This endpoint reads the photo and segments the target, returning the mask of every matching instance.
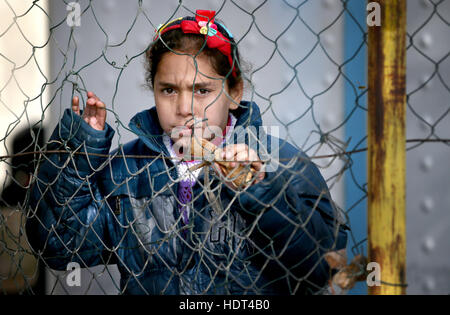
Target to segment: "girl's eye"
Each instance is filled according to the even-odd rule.
[[[196,94],[203,95],[205,95],[209,93],[210,91],[206,89],[200,88],[202,89],[197,89],[196,92]]]
[[[166,95],[170,95],[174,93],[175,92],[173,88],[165,88],[161,91]]]

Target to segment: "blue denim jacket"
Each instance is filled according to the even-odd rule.
[[[282,294],[315,292],[326,284],[332,272],[323,257],[326,252],[345,248],[347,240],[346,226],[341,223],[325,182],[318,169],[305,154],[285,141],[268,135],[268,143],[278,141],[278,157],[281,165],[275,172],[267,172],[264,180],[241,191],[236,191],[223,184],[213,172],[201,171],[198,182],[193,188],[194,199],[188,225],[184,227],[177,209],[177,172],[162,141],[162,133],[155,107],[137,114],[128,125],[138,138],[109,153],[114,131],[108,124],[103,131],[94,130],[68,108],[49,140],[47,150],[66,150],[67,153],[49,154],[43,158],[29,197],[29,218],[26,223],[26,231],[30,244],[52,269],[65,270],[69,262],[77,262],[83,267],[105,264],[117,264],[121,275],[121,292],[127,294]],[[256,104],[243,101],[239,109],[234,113],[237,118],[236,126],[261,126],[260,110]],[[220,197],[223,213],[217,213],[211,206],[203,187],[205,176],[209,178],[210,188]]]

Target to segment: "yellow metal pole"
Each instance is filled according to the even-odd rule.
[[[368,103],[368,243],[369,249],[368,254],[369,262],[378,263],[380,268],[381,286],[369,286],[369,294],[405,294],[406,270],[406,217],[405,213],[406,163],[406,137],[405,133],[406,103],[406,0],[378,0],[381,10],[381,26],[372,26],[368,28]]]

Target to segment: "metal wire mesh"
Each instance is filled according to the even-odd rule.
[[[407,34],[407,54],[412,57],[419,55],[421,60],[427,61],[432,70],[429,76],[425,78],[421,78],[419,84],[410,88],[407,93],[407,106],[409,113],[416,119],[421,122],[426,130],[426,134],[423,139],[410,139],[409,142],[417,142],[407,147],[409,151],[423,145],[426,141],[439,142],[448,146],[448,140],[449,136],[445,133],[445,129],[441,127],[447,118],[450,109],[444,103],[440,111],[440,116],[431,118],[424,113],[424,107],[418,104],[418,92],[424,90],[432,81],[436,80],[442,88],[435,97],[446,97],[450,91],[448,81],[448,59],[450,52],[445,46],[436,45],[433,53],[426,50],[430,47],[429,38],[423,35],[423,30],[433,25],[438,24],[440,30],[448,30],[449,25],[448,8],[449,6],[447,1],[424,1],[422,5],[427,8],[427,16],[425,20],[419,24],[416,21]],[[419,74],[420,70],[416,69],[415,74]]]
[[[283,151],[287,140],[311,158],[296,150],[289,157],[281,155],[275,160],[276,171],[266,173],[267,188],[262,192],[251,186],[243,190],[229,190],[224,177],[218,176],[206,162],[191,192],[189,222],[185,223],[179,206],[185,206],[178,193],[181,179],[177,162],[161,147],[159,152],[146,147],[136,152],[137,143],[125,144],[123,134],[130,132],[153,143],[162,143],[162,136],[157,134],[138,134],[118,112],[117,95],[127,93],[120,86],[132,65],[141,65],[147,46],[135,53],[130,50],[122,64],[110,57],[109,51],[128,45],[137,21],[144,21],[153,34],[158,26],[186,13],[195,14],[194,3],[176,0],[172,15],[156,20],[151,17],[159,9],[137,0],[135,18],[124,32],[123,40],[114,41],[99,18],[98,1],[81,1],[80,19],[94,19],[103,36],[100,40],[105,44],[84,65],[78,62],[77,55],[87,48],[77,42],[75,19],[63,43],[55,41],[56,34],[67,30],[67,16],[53,16],[44,2],[35,1],[18,10],[7,0],[2,4],[12,19],[3,26],[0,37],[6,38],[15,29],[21,29],[21,20],[32,14],[40,14],[48,23],[48,37],[37,43],[28,40],[25,32],[19,32],[28,43],[28,55],[21,62],[1,51],[1,58],[10,71],[2,80],[0,106],[10,113],[4,123],[8,128],[0,140],[5,153],[0,158],[3,169],[0,223],[0,287],[3,293],[32,294],[42,292],[53,294],[58,286],[68,295],[76,280],[76,267],[84,268],[79,293],[88,294],[95,285],[100,293],[110,292],[98,278],[102,276],[110,279],[115,292],[154,294],[265,294],[336,293],[342,287],[348,290],[356,280],[363,280],[366,272],[363,260],[352,262],[351,276],[345,285],[332,284],[333,274],[346,268],[345,251],[336,249],[339,233],[348,233],[347,246],[356,255],[364,255],[359,246],[367,240],[353,237],[347,214],[366,199],[366,189],[352,173],[352,155],[367,150],[360,147],[364,136],[352,149],[340,133],[355,111],[366,110],[362,101],[367,91],[362,82],[353,82],[344,71],[346,65],[359,55],[366,42],[365,28],[361,26],[360,47],[350,59],[344,60],[328,52],[326,32],[345,18],[357,21],[347,9],[347,1],[336,1],[331,4],[339,7],[337,15],[324,22],[319,29],[313,29],[302,13],[312,1],[283,1],[292,14],[289,23],[277,33],[268,35],[263,20],[255,19],[260,9],[271,5],[271,1],[261,1],[250,7],[243,1],[218,1],[215,8],[219,19],[226,5],[241,11],[250,24],[235,41],[239,49],[244,43],[251,28],[271,44],[271,49],[260,53],[266,59],[251,70],[244,71],[248,101],[261,100],[261,116],[271,114],[275,125],[280,126],[281,146],[273,150]],[[63,97],[63,90],[79,97],[84,106],[89,88],[85,83],[85,70],[102,61],[116,74],[111,102],[105,106],[112,130],[116,131],[116,141],[98,140],[94,148],[87,142],[77,142],[77,135],[85,133],[85,127],[75,114],[68,114],[70,125],[58,124],[51,138],[52,129],[71,102]],[[352,86],[354,93],[352,111],[327,127],[316,118],[321,97],[343,82]],[[300,69],[319,51],[336,73],[321,90],[311,91]],[[280,89],[268,94],[255,87],[252,80],[276,58],[280,58],[290,72]],[[328,191],[341,183],[344,175],[353,179],[364,195],[360,200],[344,209],[334,202]],[[282,49],[283,34],[305,32],[314,39],[310,49],[294,58]],[[408,95],[408,108],[431,128],[429,135],[423,139],[412,139],[410,150],[426,141],[447,142],[436,130],[449,111],[448,106],[442,116],[434,122],[426,122],[411,104],[416,93],[426,82]],[[292,88],[307,105],[298,106],[296,117],[280,118],[275,99]],[[52,66],[57,73],[54,78],[39,67],[39,56],[50,45],[54,45],[63,63]],[[30,64],[36,65],[39,83],[31,93],[20,88],[27,78],[20,75],[20,70]],[[437,77],[449,93],[448,81],[438,69],[448,58],[448,53],[436,60],[422,54],[436,66],[432,78]],[[293,130],[308,119],[312,126],[304,139],[293,138]],[[12,83],[16,85],[24,101],[20,103],[6,95]],[[449,24],[439,13],[440,2],[433,3],[433,13],[424,25],[435,18]],[[46,271],[57,280],[45,289],[39,287]],[[410,50],[421,51],[414,41],[417,31],[408,35]],[[120,279],[112,275],[109,265],[118,265]],[[62,0],[61,5],[72,8],[66,12],[69,16],[77,6]],[[326,176],[323,186],[315,164]],[[119,147],[110,154],[111,142]],[[37,108],[38,114],[30,115],[31,107]],[[261,139],[256,136],[255,143],[261,146]],[[249,110],[249,103],[241,111]],[[226,25],[233,32],[232,25]]]

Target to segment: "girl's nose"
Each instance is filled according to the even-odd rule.
[[[177,100],[177,113],[182,116],[184,117],[189,116],[193,116],[193,110],[192,101],[193,103],[192,97],[192,93],[188,93],[182,92],[183,93],[179,93]]]

